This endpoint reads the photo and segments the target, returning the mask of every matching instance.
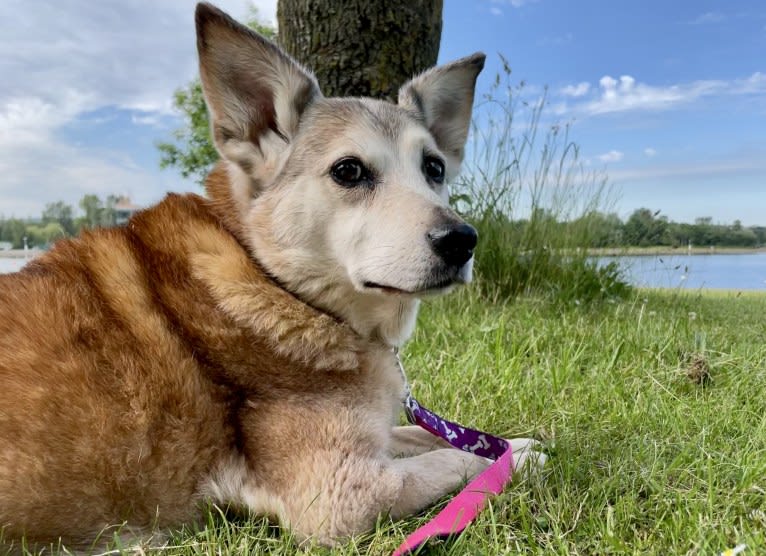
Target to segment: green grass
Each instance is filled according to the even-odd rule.
[[[417,396],[440,412],[508,436],[534,436],[547,442],[551,456],[547,482],[542,485],[521,485],[497,499],[493,514],[486,514],[467,536],[464,553],[653,554],[712,554],[744,541],[755,555],[766,550],[766,456],[766,296],[719,293],[708,295],[639,292],[632,300],[588,308],[551,306],[523,298],[505,306],[475,303],[468,294],[427,306],[415,340],[408,350],[408,364]]]
[[[404,359],[417,399],[443,415],[506,436],[533,436],[543,441],[550,456],[545,482],[524,482],[511,486],[459,539],[434,544],[427,554],[674,554],[716,554],[741,542],[749,545],[745,554],[766,554],[766,295],[717,292],[710,294],[641,291],[627,301],[564,307],[524,296],[508,303],[490,303],[470,289],[425,304],[415,336],[405,350]],[[376,530],[334,550],[308,547],[298,551],[287,534],[269,526],[262,520],[230,520],[212,513],[208,530],[178,534],[167,555],[255,553],[281,554],[386,555],[437,508],[426,514],[401,523],[383,519]]]

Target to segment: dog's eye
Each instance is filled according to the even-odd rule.
[[[371,171],[357,158],[349,157],[340,160],[335,163],[330,170],[330,174],[336,183],[345,187],[353,187],[361,185],[369,185],[373,180]]]
[[[428,179],[437,184],[443,184],[445,177],[445,167],[443,161],[433,156],[425,156],[423,163],[423,170]]]

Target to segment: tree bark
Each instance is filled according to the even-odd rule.
[[[324,94],[328,96],[369,96],[394,100],[399,87],[410,78],[435,64],[438,56],[442,25],[442,12],[443,0],[279,0],[277,12],[278,24],[278,40],[283,48],[297,60],[314,71]]]

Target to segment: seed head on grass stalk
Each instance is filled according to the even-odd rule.
[[[524,83],[513,85],[510,80],[510,65],[501,55],[503,69],[476,108],[463,174],[456,184],[453,197],[454,205],[478,228],[480,240],[476,261],[477,282],[483,293],[509,298],[524,293],[542,294],[556,301],[571,303],[623,296],[629,289],[616,265],[599,266],[596,260],[589,257],[587,250],[593,243],[596,223],[610,203],[610,188],[605,174],[587,169],[580,157],[580,147],[570,138],[571,124],[548,123],[547,88],[535,98]]]

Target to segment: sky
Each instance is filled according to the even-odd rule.
[[[487,90],[501,66],[498,53],[508,58],[514,82],[524,82],[523,95],[534,104],[546,90],[542,124],[570,124],[570,137],[579,145],[582,164],[608,176],[615,200],[612,209],[625,219],[638,207],[650,207],[673,220],[690,222],[707,215],[716,222],[766,226],[766,2],[759,0],[704,1],[700,0],[617,2],[606,0],[445,0],[440,63],[481,50],[488,54],[488,63],[478,83],[479,94]],[[124,194],[143,206],[160,200],[167,191],[200,191],[199,187],[173,169],[160,170],[156,141],[169,140],[182,121],[172,106],[173,91],[195,77],[197,71],[193,20],[194,0],[54,0],[3,0],[0,4],[0,216],[38,217],[47,201],[62,200],[76,206],[83,194]],[[216,5],[243,20],[252,2],[266,22],[275,22],[276,0],[218,0]]]

